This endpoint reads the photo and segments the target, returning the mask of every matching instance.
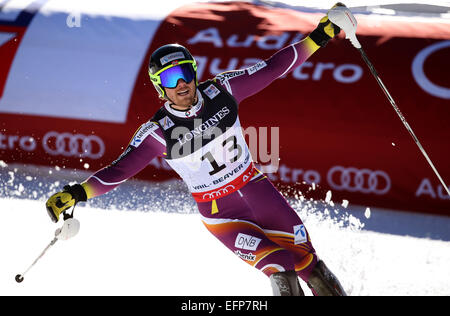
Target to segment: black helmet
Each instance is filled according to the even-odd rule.
[[[187,79],[189,83],[193,79],[195,79],[195,84],[198,85],[197,72],[197,66],[194,58],[186,48],[178,44],[168,44],[159,48],[153,52],[150,58],[148,69],[149,76],[156,90],[158,91],[160,98],[165,98],[165,92],[164,87],[175,87],[178,79]],[[177,66],[181,66],[172,71],[166,72],[166,70]],[[163,76],[160,75],[165,72]],[[168,75],[172,73],[169,77]]]

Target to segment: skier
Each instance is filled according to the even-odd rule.
[[[238,104],[246,98],[260,91],[278,78],[283,76],[299,66],[317,50],[339,33],[340,29],[325,16],[320,21],[317,28],[302,40],[278,51],[273,56],[246,69],[228,71],[202,83],[198,83],[196,61],[185,47],[175,44],[164,45],[152,53],[149,63],[149,76],[161,99],[166,101],[150,120],[137,130],[124,152],[110,165],[96,172],[81,184],[66,185],[62,191],[51,196],[46,203],[48,213],[54,222],[58,221],[61,213],[78,203],[95,197],[110,191],[147,166],[151,160],[158,156],[163,157],[185,182],[197,204],[203,223],[209,231],[240,258],[269,276],[274,295],[291,296],[304,296],[298,277],[305,281],[314,295],[345,296],[345,292],[335,276],[318,257],[312,244],[309,234],[298,215],[262,172],[256,169],[243,136],[238,116]]]

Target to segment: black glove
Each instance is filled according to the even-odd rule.
[[[319,24],[315,30],[310,33],[309,38],[313,40],[318,46],[325,47],[329,40],[330,40],[339,33],[341,29],[336,25],[331,22],[328,18],[328,14],[321,19]],[[341,3],[337,3],[332,7],[341,6],[345,6]]]

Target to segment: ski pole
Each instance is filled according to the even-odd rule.
[[[349,39],[352,44],[360,53],[363,59],[380,87],[383,91],[389,101],[402,122],[412,137],[414,141],[437,177],[449,196],[450,196],[450,190],[439,173],[423,147],[411,127],[406,120],[406,119],[396,104],[394,100],[381,80],[373,65],[367,56],[361,45],[357,39],[356,34],[357,21],[356,20],[349,9],[341,3],[339,3],[327,13],[330,21],[344,30],[347,39]]]
[[[36,264],[41,257],[43,257],[47,250],[57,242],[60,229],[58,229],[55,233],[55,237],[43,251],[27,269],[21,274],[17,274],[15,277],[16,282],[21,283],[24,279],[25,274]]]
[[[64,222],[63,226],[55,231],[55,236],[53,239],[41,253],[27,269],[21,274],[17,274],[15,277],[16,282],[21,283],[24,279],[25,274],[36,264],[53,245],[59,240],[66,240],[75,236],[79,232],[80,226],[79,221],[73,217],[73,211],[71,215],[64,213]]]

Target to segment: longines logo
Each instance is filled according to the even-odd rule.
[[[230,110],[225,106],[214,115],[203,123],[199,124],[202,120],[201,119],[195,120],[197,127],[190,131],[181,135],[179,130],[180,128],[185,129],[184,127],[179,127],[174,129],[171,136],[180,135],[178,141],[180,145],[184,145],[186,142],[190,141],[195,138],[210,134],[207,131],[213,128],[219,124],[222,119],[230,113]]]

